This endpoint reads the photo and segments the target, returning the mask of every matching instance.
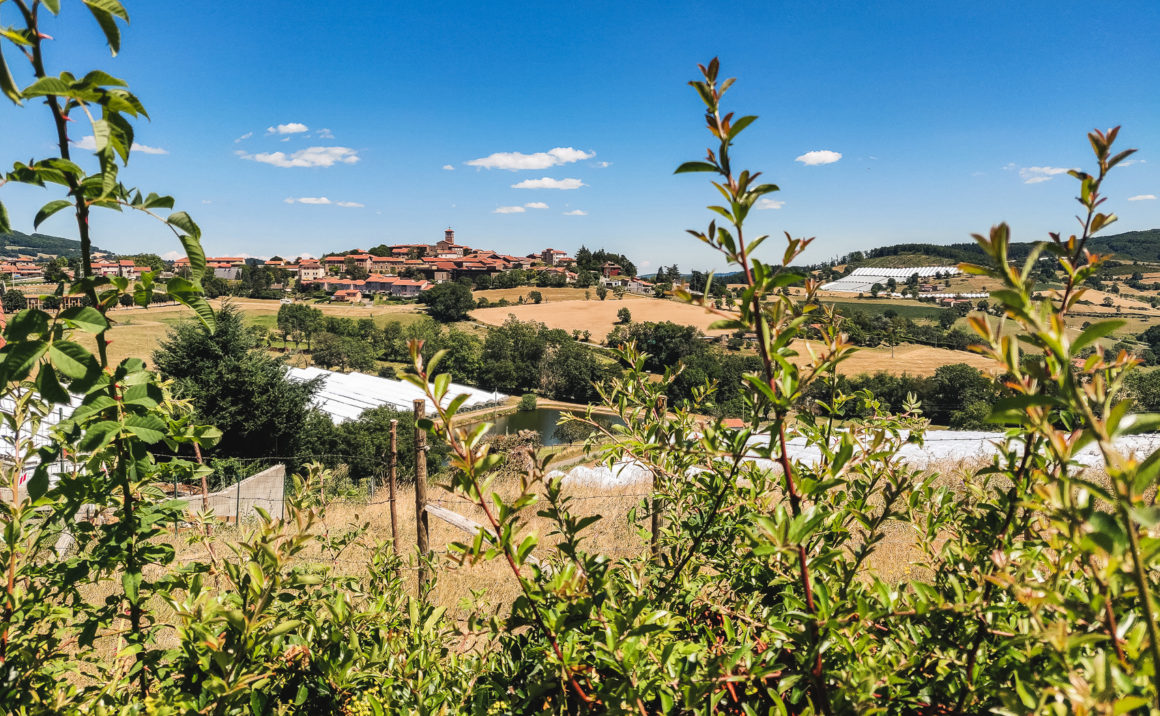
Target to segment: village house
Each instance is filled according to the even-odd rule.
[[[335,292],[332,297],[332,300],[342,302],[359,303],[362,299],[362,295],[360,291],[356,289],[343,289]]]
[[[323,277],[326,273],[326,269],[318,260],[312,259],[303,259],[298,266],[298,273],[300,281],[304,283],[308,283]]]

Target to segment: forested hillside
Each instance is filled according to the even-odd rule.
[[[36,233],[30,235],[17,231],[0,235],[0,256],[13,257],[23,254],[28,255],[35,255],[39,253],[76,257],[80,257],[80,244],[76,240]],[[100,250],[94,247],[94,251]]]
[[[863,252],[853,252],[839,259],[834,263],[858,266],[881,266],[949,265],[961,262],[979,262],[985,257],[978,245],[971,242],[945,245],[922,243],[903,243],[871,249]],[[1094,253],[1112,253],[1117,260],[1132,261],[1160,262],[1160,228],[1143,231],[1133,231],[1101,237],[1093,237],[1087,247]],[[1010,257],[1015,260],[1025,258],[1034,242],[1010,243]]]

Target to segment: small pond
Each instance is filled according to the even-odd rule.
[[[529,411],[515,412],[493,418],[489,416],[482,418],[494,423],[491,433],[500,434],[514,433],[524,430],[532,430],[540,433],[544,446],[550,446],[583,441],[589,432],[583,425],[573,425],[561,426],[557,424],[565,411],[548,408],[539,408]],[[620,419],[615,416],[594,414],[594,419],[606,427],[621,423]]]

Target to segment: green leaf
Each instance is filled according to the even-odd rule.
[[[99,154],[107,147],[111,130],[108,122],[103,119],[99,119],[92,122],[92,127],[96,150]]]
[[[108,4],[109,0],[84,0],[94,18],[100,26],[105,36],[112,55],[116,57],[120,47],[120,31],[112,13],[103,9],[99,6]],[[121,13],[125,12],[122,7]]]
[[[112,76],[100,70],[94,70],[87,73],[83,79],[84,83],[101,86],[114,86],[126,88],[128,87],[127,83],[120,79]]]
[[[197,238],[201,237],[201,231],[197,224],[190,217],[187,212],[179,211],[171,214],[166,220],[168,224],[180,229],[186,233]],[[190,256],[191,268],[194,268],[194,257]],[[202,267],[204,270],[204,256],[202,259]]]
[[[6,333],[8,341],[14,343],[23,341],[33,334],[41,335],[47,332],[50,317],[46,312],[35,309],[25,309],[16,313],[9,321]]]
[[[757,119],[757,116],[747,115],[736,120],[730,127],[728,135],[728,139],[731,140],[737,136],[742,131],[754,121]]]
[[[4,363],[4,372],[11,381],[23,380],[31,370],[34,365],[48,349],[48,343],[39,341],[24,341],[9,345]]]
[[[0,202],[0,233],[9,233],[11,229],[9,217],[7,210],[2,202]]]
[[[25,88],[21,93],[25,97],[34,97],[52,95],[68,96],[74,93],[71,84],[58,77],[43,77]]]
[[[718,172],[717,167],[707,162],[697,161],[690,161],[682,164],[675,170],[674,174],[698,172]]]
[[[70,201],[62,199],[57,199],[49,202],[42,207],[35,216],[34,221],[34,228],[38,228],[42,222],[62,209],[73,206]]]
[[[70,397],[61,385],[52,366],[48,365],[42,365],[38,373],[36,380],[37,389],[43,398],[53,403],[60,404],[69,403]]]
[[[104,420],[93,425],[86,430],[84,435],[79,442],[78,446],[82,451],[89,452],[95,452],[107,444],[120,429],[120,424],[115,421],[109,420]]]
[[[108,323],[105,317],[97,310],[89,306],[67,308],[59,314],[59,318],[68,322],[70,326],[74,327],[87,332],[96,334],[108,329]]]
[[[125,428],[142,440],[151,444],[161,441],[165,437],[166,425],[164,421],[152,414],[130,416],[125,422]]]
[[[1124,326],[1126,322],[1122,320],[1110,320],[1108,321],[1102,321],[1091,325],[1081,333],[1081,335],[1072,343],[1071,350],[1071,355],[1076,355],[1084,348]]]
[[[91,375],[95,370],[99,370],[99,366],[91,353],[77,343],[69,341],[54,341],[49,348],[49,357],[52,364],[60,373],[73,380],[84,378]]]
[[[139,598],[139,588],[142,581],[142,573],[138,572],[125,572],[122,576],[122,584],[127,601],[131,604],[135,604]]]
[[[22,97],[21,93],[17,87],[4,58],[2,52],[0,52],[0,91],[12,101],[20,106]],[[3,230],[1,226],[0,230]]]
[[[216,327],[216,320],[212,308],[201,292],[200,287],[181,277],[173,277],[168,281],[167,288],[168,295],[183,304],[193,309],[207,329],[212,332]]]
[[[54,15],[58,15],[60,10],[60,0],[42,0],[42,4]]]
[[[120,18],[126,22],[129,22],[129,17],[122,3],[118,0],[84,0],[85,4],[91,8],[95,8]]]

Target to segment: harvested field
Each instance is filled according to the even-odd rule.
[[[472,312],[472,318],[491,325],[500,325],[511,315],[522,321],[534,321],[543,323],[550,327],[570,331],[590,331],[593,342],[602,342],[607,333],[618,323],[617,312],[625,307],[630,310],[633,322],[657,322],[666,321],[693,326],[709,334],[721,334],[727,331],[712,331],[708,328],[719,317],[700,308],[674,301],[626,295],[624,300],[616,300],[611,297],[604,301],[563,301],[481,309]]]
[[[844,375],[854,375],[865,373],[885,372],[895,374],[906,373],[917,376],[931,375],[941,366],[959,363],[965,363],[986,372],[994,372],[998,368],[993,360],[972,352],[945,349],[915,344],[900,344],[894,348],[893,355],[890,348],[861,348],[839,365],[839,372]],[[795,360],[802,362],[808,359],[802,346],[798,352],[804,354]]]

